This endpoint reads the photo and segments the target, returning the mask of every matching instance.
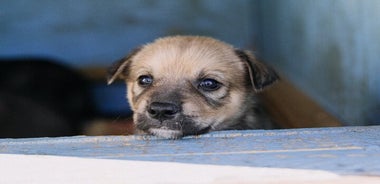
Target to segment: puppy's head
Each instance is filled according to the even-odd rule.
[[[130,54],[113,65],[109,70],[108,84],[112,83],[117,77],[125,80],[127,84],[127,97],[134,113],[134,121],[137,129],[152,134],[163,137],[176,139],[188,135],[195,135],[205,133],[212,130],[230,129],[242,121],[253,105],[252,95],[274,82],[278,78],[275,72],[261,63],[257,62],[251,54],[234,48],[226,43],[207,37],[183,36],[162,38],[136,49]]]

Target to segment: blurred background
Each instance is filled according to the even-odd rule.
[[[132,132],[129,117],[131,112],[125,98],[125,87],[122,81],[110,86],[105,85],[105,68],[134,48],[162,36],[175,35],[197,35],[210,36],[232,44],[238,47],[254,50],[259,58],[274,67],[300,91],[309,97],[344,125],[351,126],[380,124],[380,1],[374,0],[236,0],[183,0],[179,1],[163,0],[79,0],[54,1],[44,0],[0,0],[0,137],[28,137],[73,135],[128,134]]]

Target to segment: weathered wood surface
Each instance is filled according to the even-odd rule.
[[[380,176],[380,126],[370,126],[366,127],[350,127],[328,128],[302,129],[272,130],[229,131],[215,132],[195,137],[187,137],[181,140],[166,140],[148,136],[98,136],[90,137],[84,136],[52,138],[12,139],[0,139],[0,154],[52,155],[109,159],[144,161],[157,161],[202,164],[260,167],[324,170],[338,174],[353,175]]]

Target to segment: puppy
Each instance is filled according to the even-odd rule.
[[[134,113],[133,117],[136,128],[143,132],[170,139],[178,139],[184,136],[204,134],[210,131],[240,129],[252,129],[271,128],[270,123],[261,117],[260,110],[257,106],[255,94],[275,82],[279,78],[275,71],[262,63],[258,62],[251,53],[237,49],[230,45],[212,38],[195,36],[172,36],[158,39],[135,50],[109,68],[108,85],[118,78],[125,80],[127,87],[127,97]]]

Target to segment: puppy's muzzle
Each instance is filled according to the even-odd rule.
[[[147,110],[148,114],[150,118],[160,120],[158,121],[162,122],[165,120],[170,120],[176,117],[180,112],[181,108],[177,105],[173,103],[161,102],[152,102],[149,106]]]

